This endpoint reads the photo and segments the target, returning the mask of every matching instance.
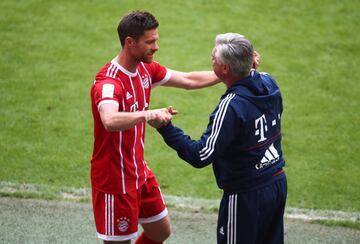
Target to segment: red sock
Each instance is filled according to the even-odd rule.
[[[143,231],[142,233],[139,237],[135,242],[135,244],[162,244],[162,242],[156,242],[148,238],[144,233]]]

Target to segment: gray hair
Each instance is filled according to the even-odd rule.
[[[242,35],[235,33],[226,33],[224,34],[220,34],[216,36],[215,45],[215,50],[216,48],[215,55],[216,61],[220,64],[227,64],[230,66],[230,70],[236,75],[245,76],[250,72],[253,62],[253,47],[250,41],[248,40]]]

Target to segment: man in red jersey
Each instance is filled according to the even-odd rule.
[[[170,107],[148,111],[151,89],[159,85],[190,89],[200,88],[210,86],[219,82],[217,76],[211,71],[202,71],[185,73],[168,69],[153,60],[154,53],[159,50],[157,28],[159,24],[153,15],[147,12],[134,11],[123,17],[118,27],[118,32],[122,48],[118,56],[104,66],[97,75],[91,90],[92,108],[94,123],[94,147],[91,162],[92,197],[95,221],[98,237],[106,243],[129,243],[137,237],[138,223],[142,225],[144,231],[135,243],[139,244],[148,243],[161,243],[170,236],[170,223],[167,210],[157,181],[151,170],[147,167],[144,157],[144,141],[146,122],[159,123],[167,123],[174,113]]]

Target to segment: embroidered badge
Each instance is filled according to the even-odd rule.
[[[124,232],[128,230],[130,219],[125,217],[121,217],[121,218],[117,220],[118,224],[118,228],[120,232]]]

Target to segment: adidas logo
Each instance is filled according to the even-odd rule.
[[[126,97],[127,101],[128,99],[132,98],[132,96],[127,90]]]
[[[219,233],[222,235],[224,235],[224,230],[222,225],[219,230]]]
[[[276,163],[279,159],[279,155],[277,150],[275,148],[273,144],[273,142],[266,151],[262,159],[261,158],[261,162],[256,164],[255,167],[257,169],[261,169],[264,167],[266,167]]]

